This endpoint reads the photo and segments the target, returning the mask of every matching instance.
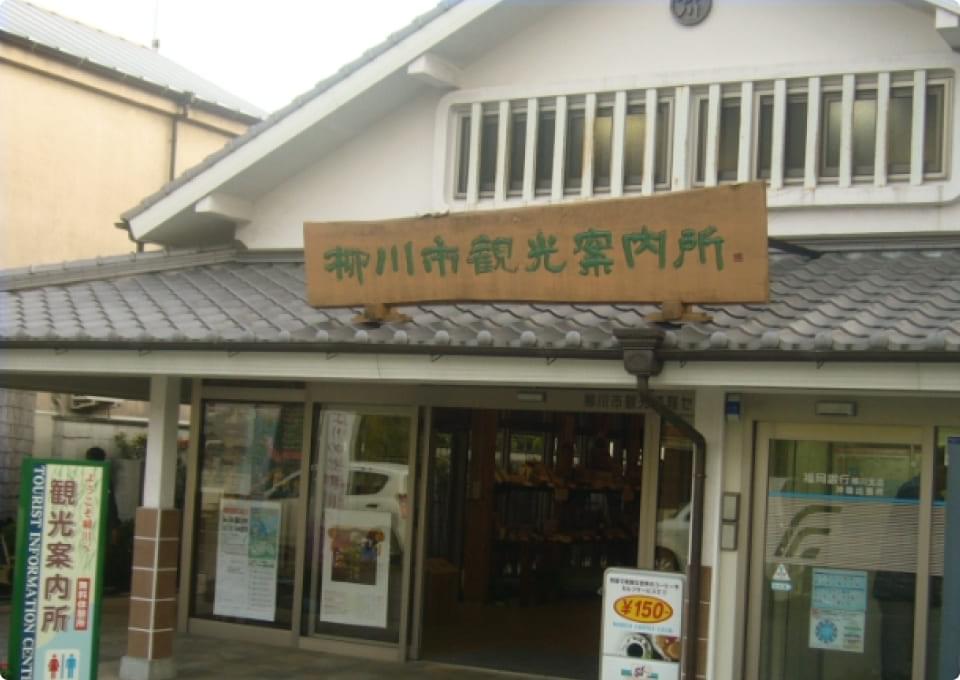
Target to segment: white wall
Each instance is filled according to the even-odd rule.
[[[670,16],[668,1],[560,3],[539,21],[495,45],[474,62],[463,65],[460,92],[481,100],[486,92],[506,97],[523,97],[535,87],[542,93],[582,84],[585,91],[602,91],[614,81],[628,79],[640,85],[646,80],[679,84],[712,78],[728,81],[770,77],[788,64],[793,74],[829,74],[855,68],[884,70],[885,60],[899,59],[901,65],[913,55],[960,66],[959,59],[935,31],[933,12],[896,0],[718,0],[703,25],[685,29]],[[436,149],[436,128],[444,118],[443,90],[421,95],[256,201],[252,221],[238,228],[237,238],[250,248],[301,248],[303,221],[358,220],[412,216],[447,208],[435,192],[451,169],[444,148]],[[909,187],[904,183],[884,188],[886,198],[878,199],[869,184],[841,190],[829,187],[810,191],[794,184],[770,193],[770,234],[777,237],[824,236],[853,233],[960,232],[960,206],[942,206],[960,186],[960,154],[953,154],[949,192],[941,186]],[[819,200],[839,191],[850,198],[838,204]],[[906,208],[904,191],[926,204]],[[954,106],[953,127],[960,123],[960,106]],[[862,210],[856,204],[868,205],[880,199],[882,203]]]
[[[301,248],[303,244],[303,221],[368,220],[380,218],[410,216],[430,212],[434,127],[437,106],[442,93],[438,91],[416,99],[370,127],[363,135],[341,146],[315,164],[256,202],[254,220],[237,230],[237,238],[251,248]]]
[[[647,74],[659,76],[666,71],[684,72],[782,63],[815,62],[838,66],[845,62],[891,56],[893,48],[898,56],[914,53],[950,53],[949,47],[933,32],[933,15],[895,0],[716,0],[709,16],[698,27],[684,28],[670,16],[668,0],[639,2],[582,2],[566,4],[464,69],[461,85],[464,89],[525,82],[560,82],[572,80],[595,80],[600,73],[610,77]]]

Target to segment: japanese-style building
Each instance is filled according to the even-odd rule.
[[[686,573],[688,601],[683,638],[654,640],[633,657],[681,662],[685,678],[815,680],[956,678],[960,643],[960,512],[954,503],[960,472],[960,159],[956,144],[960,9],[949,1],[753,2],[515,2],[444,2],[122,215],[133,237],[165,251],[0,273],[0,387],[150,399],[151,417],[143,507],[138,511],[126,678],[174,677],[173,634],[186,631],[327,652],[400,660],[420,658],[556,677],[597,678],[602,573],[613,565]],[[760,229],[738,245],[720,197],[754,191],[762,201]],[[187,402],[192,413],[185,507],[175,509],[176,413]],[[236,516],[257,525],[256,560],[230,551]],[[513,271],[520,293],[461,283]],[[669,232],[652,212],[672,202],[691,222]],[[763,267],[726,289],[702,272],[734,275],[756,257]],[[310,242],[314,222],[341,240]],[[346,299],[341,292],[376,287],[374,299]],[[405,287],[429,279],[428,293]]]

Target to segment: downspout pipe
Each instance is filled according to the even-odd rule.
[[[175,102],[178,107],[177,111],[171,118],[171,134],[168,177],[168,181],[173,181],[176,177],[176,171],[178,159],[178,130],[180,121],[186,121],[189,117],[190,108],[195,98],[194,94],[188,91],[183,93],[179,97],[175,97]]]
[[[623,350],[624,367],[637,381],[638,398],[642,403],[689,438],[694,447],[692,500],[690,530],[690,548],[687,569],[687,602],[682,649],[684,675],[688,678],[696,678],[698,658],[698,640],[700,605],[704,498],[705,494],[706,446],[705,437],[680,415],[655,398],[649,387],[649,378],[659,374],[664,364],[657,354],[663,341],[664,331],[655,327],[633,329],[621,329],[614,332]]]

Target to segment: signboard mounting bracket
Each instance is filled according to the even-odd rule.
[[[410,316],[397,311],[389,305],[381,303],[364,305],[362,312],[356,316],[352,320],[354,324],[378,326],[385,323],[407,323],[412,320]]]
[[[646,321],[653,322],[672,322],[676,321],[685,322],[708,322],[712,320],[712,316],[704,312],[695,310],[692,304],[679,301],[666,301],[661,304],[660,311],[649,314],[644,317]]]

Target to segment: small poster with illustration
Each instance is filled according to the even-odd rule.
[[[382,628],[386,628],[392,515],[388,512],[327,509],[324,515],[324,538],[320,619],[325,622]]]

